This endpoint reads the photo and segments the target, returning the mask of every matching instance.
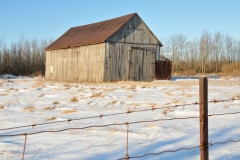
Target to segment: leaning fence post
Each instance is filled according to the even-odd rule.
[[[126,122],[127,128],[127,135],[126,148],[126,158],[124,159],[128,160],[129,159],[128,152],[128,138],[129,126],[128,122]]]
[[[25,139],[24,143],[24,147],[22,155],[22,160],[24,160],[24,158],[26,146],[27,135],[28,134],[24,133]]]
[[[200,98],[199,96],[200,106],[200,160],[207,160],[209,159],[208,142],[208,82],[207,77],[201,77],[199,80],[199,90]]]

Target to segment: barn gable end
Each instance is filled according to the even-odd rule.
[[[149,81],[153,80],[155,76],[154,74],[155,68],[154,64],[159,58],[161,43],[137,14],[135,14],[131,19],[124,24],[119,30],[106,40],[106,50],[104,76],[104,81],[125,81],[129,80],[138,81]]]

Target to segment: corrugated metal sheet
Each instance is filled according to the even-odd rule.
[[[84,45],[100,43],[103,42],[112,35],[119,29],[137,13],[132,13],[134,14],[131,14],[116,18],[100,22],[82,26],[75,27],[71,28],[55,41],[50,45],[45,49],[47,50],[52,50],[57,49],[70,48]]]

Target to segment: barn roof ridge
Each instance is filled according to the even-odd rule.
[[[148,29],[157,40],[162,47],[162,44],[152,32],[137,13],[132,13],[122,16],[102,21],[84,25],[72,27],[68,30],[51,44],[47,47],[44,49],[47,50],[63,49],[77,47],[87,45],[101,43],[105,42],[105,41],[115,33],[125,24],[135,15],[137,15],[140,20],[146,25]]]

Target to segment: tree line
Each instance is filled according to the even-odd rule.
[[[161,51],[161,55],[162,54],[172,60],[173,69],[173,73],[175,72],[180,73],[182,72],[187,74],[206,73],[224,73],[234,75],[240,75],[240,39],[235,39],[229,35],[225,35],[218,31],[214,33],[210,33],[208,30],[204,30],[200,37],[192,40],[188,40],[187,37],[182,34],[176,34],[169,37],[165,40],[164,46]]]
[[[36,38],[30,40],[25,38],[22,36],[19,40],[19,41],[12,43],[11,43],[8,47],[4,41],[4,39],[0,39],[0,74],[4,74],[23,75],[29,75],[27,76],[34,75],[32,76],[40,75],[44,75],[45,73],[45,51],[44,49],[53,41],[50,39],[44,39],[40,40],[40,41]]]
[[[164,40],[161,40],[164,45],[161,49],[161,54],[167,57],[172,60],[172,69],[173,73],[193,75],[199,73],[224,73],[232,75],[236,75],[240,76],[240,39],[235,39],[229,35],[225,35],[218,31],[214,33],[210,33],[208,30],[204,30],[200,37],[192,40],[188,40],[186,36],[182,34],[175,34],[170,36]],[[16,42],[12,43],[8,46],[5,44],[3,39],[0,39],[0,74],[27,75],[45,75],[45,49],[52,41],[52,39],[44,39],[40,40],[40,41],[36,38],[30,40],[25,38],[23,36]]]

